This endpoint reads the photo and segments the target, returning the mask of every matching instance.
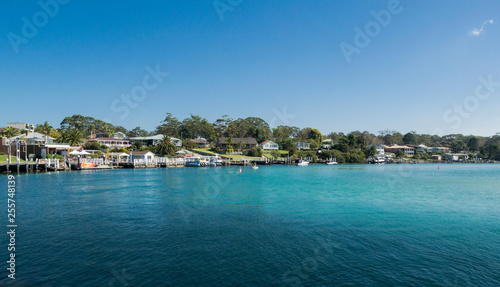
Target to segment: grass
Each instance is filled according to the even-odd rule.
[[[5,164],[7,163],[7,159],[8,155],[0,155],[0,164]],[[17,160],[15,156],[12,156],[10,157],[11,161],[9,162],[13,163],[17,163]],[[23,163],[25,162],[24,159],[21,159],[20,162]]]

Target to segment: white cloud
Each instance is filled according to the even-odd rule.
[[[485,21],[481,26],[481,28],[475,28],[471,31],[469,33],[470,36],[477,36],[481,35],[484,31],[484,28],[486,24],[492,24],[493,22],[494,21],[490,19],[490,20]]]

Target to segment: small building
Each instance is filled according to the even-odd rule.
[[[431,159],[434,160],[441,161],[442,160],[442,156],[440,155],[431,155]]]
[[[209,146],[209,144],[207,140],[203,138],[199,138],[201,139],[189,139],[189,141],[194,143],[196,144],[198,148],[208,148]]]
[[[301,150],[310,149],[310,143],[306,142],[296,142],[296,146],[298,150]]]
[[[130,152],[129,160],[133,162],[135,160],[143,160],[147,162],[152,162],[154,159],[154,153],[153,153],[150,151],[134,151]]]
[[[396,153],[400,150],[404,152],[406,156],[410,157],[414,156],[414,150],[412,147],[406,146],[400,146],[396,144],[396,145],[391,146],[387,146],[384,148],[385,152],[392,153]]]
[[[25,130],[30,132],[34,132],[35,127],[33,126],[35,125],[23,122],[11,122],[6,124],[6,127],[10,127],[15,128],[19,130]]]
[[[123,148],[127,148],[131,145],[129,140],[125,139],[112,138],[100,137],[102,138],[97,138],[88,140],[88,142],[98,142],[99,144],[108,146],[110,148],[116,148],[114,147]]]
[[[279,147],[278,144],[270,140],[268,140],[259,144],[259,147],[263,150],[278,150]]]
[[[218,147],[222,150],[226,150],[226,148],[230,145],[234,147],[232,148],[237,148],[238,144],[242,143],[241,144],[241,149],[246,150],[248,150],[258,146],[258,144],[255,138],[249,138],[251,137],[245,138],[232,138],[232,142],[228,144],[227,139],[229,139],[225,137],[222,137],[218,138]]]

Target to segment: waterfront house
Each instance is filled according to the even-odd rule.
[[[217,146],[222,150],[226,150],[226,149],[229,145],[233,146],[234,150],[238,148],[238,144],[241,143],[241,149],[246,150],[251,149],[258,146],[258,144],[255,138],[249,138],[251,137],[245,138],[232,138],[232,143],[228,143],[227,140],[229,138],[223,137],[219,137],[218,140]]]
[[[259,144],[259,147],[263,150],[278,150],[278,144],[270,140],[268,140]]]
[[[310,143],[306,142],[296,142],[296,146],[298,150],[303,150],[310,149]]]
[[[102,138],[97,138],[88,140],[88,142],[98,142],[99,144],[108,146],[110,148],[116,148],[114,147],[123,148],[127,148],[131,146],[130,141],[126,139],[110,138],[104,137],[100,137]]]
[[[440,155],[431,155],[431,159],[434,160],[441,161],[442,160],[442,156]]]
[[[152,162],[154,159],[154,153],[153,153],[150,151],[131,151],[129,157],[129,161],[133,162],[135,160],[140,160],[148,162]]]
[[[198,138],[200,139],[189,139],[189,141],[194,143],[196,144],[198,148],[208,148],[209,146],[209,144],[207,140],[203,138]]]
[[[414,156],[414,150],[412,147],[406,146],[401,146],[396,144],[396,145],[391,146],[387,146],[384,148],[385,152],[392,153],[397,153],[398,150],[400,150],[404,152],[406,156],[410,157]]]

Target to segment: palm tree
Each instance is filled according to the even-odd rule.
[[[237,143],[238,151],[241,152],[241,149],[243,146],[244,145],[242,141],[240,141]]]
[[[231,137],[227,137],[229,138],[226,138],[225,142],[230,146],[226,147],[226,151],[229,151],[230,148],[231,151],[230,152],[234,151],[233,150],[232,146],[231,144],[233,143],[233,139]]]
[[[70,131],[69,133],[68,142],[70,145],[71,146],[79,146],[84,143],[83,142],[84,138],[82,132],[76,130],[74,131]]]
[[[171,142],[171,140],[169,136],[164,135],[163,139],[161,141],[157,146],[156,148],[156,152],[159,154],[166,155],[171,155],[175,154],[176,150],[176,149],[175,145]]]

